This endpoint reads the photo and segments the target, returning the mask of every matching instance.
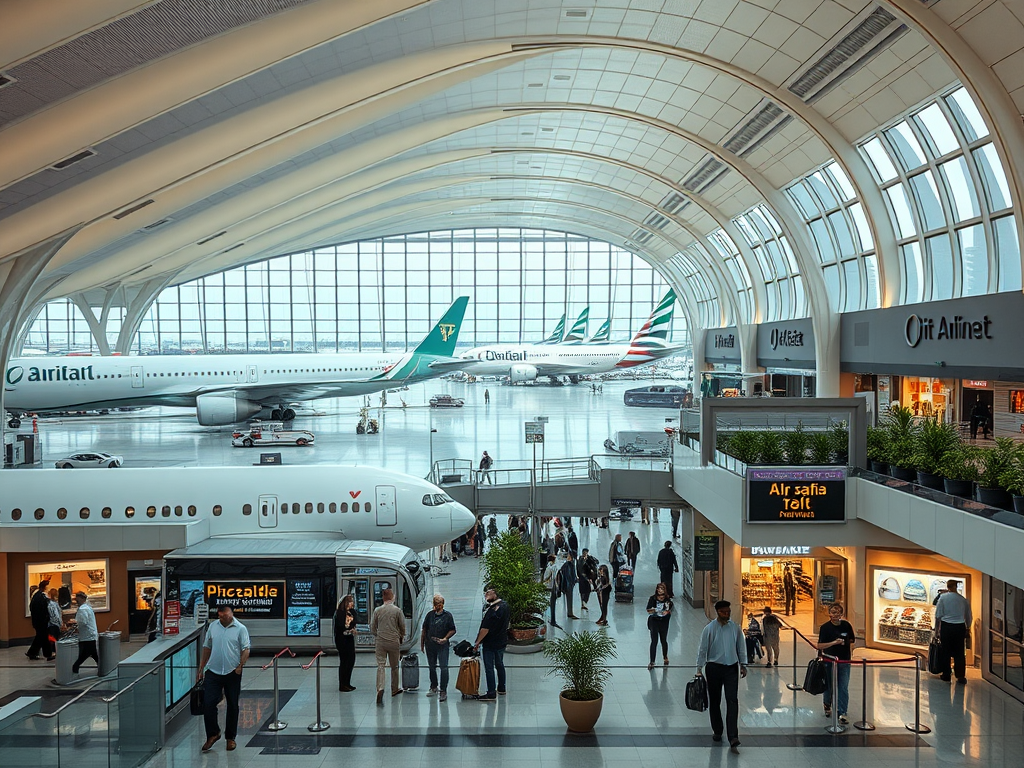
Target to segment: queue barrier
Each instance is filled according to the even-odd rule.
[[[287,723],[280,720],[279,691],[278,659],[287,652],[293,658],[297,655],[287,647],[277,653],[268,664],[261,667],[262,672],[273,666],[274,703],[274,715],[272,721],[268,724],[267,729],[271,731],[279,731],[287,728]]]
[[[316,673],[315,685],[316,701],[316,721],[307,726],[307,730],[315,733],[324,731],[330,728],[330,724],[323,720],[321,716],[321,669],[320,660],[324,655],[324,651],[320,650],[308,664],[302,666],[302,670],[308,670],[315,665]]]

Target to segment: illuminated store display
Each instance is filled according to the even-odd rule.
[[[934,620],[934,602],[945,589],[947,580],[956,578],[959,582],[958,592],[969,595],[968,575],[962,574],[950,574],[872,567],[870,582],[872,586],[870,615],[874,618],[871,624],[872,640],[886,644],[916,648],[926,648],[932,639]]]
[[[109,611],[108,588],[109,560],[105,559],[96,560],[78,560],[55,563],[26,563],[26,584],[25,615],[29,616],[28,606],[31,596],[41,581],[49,581],[48,590],[56,589],[58,593],[58,601],[64,610],[73,606],[73,597],[79,590],[88,596],[90,604],[95,611]]]

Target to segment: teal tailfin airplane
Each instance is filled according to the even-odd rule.
[[[581,313],[569,332],[562,341],[563,344],[578,344],[583,342],[587,334],[587,328],[589,316],[589,307],[587,307]]]
[[[566,315],[563,313],[554,331],[546,338],[540,342],[537,343],[541,344],[557,344],[561,342],[565,327]]]
[[[595,334],[584,342],[584,344],[606,344],[610,342],[611,319],[609,318],[601,325]]]

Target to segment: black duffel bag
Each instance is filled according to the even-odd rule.
[[[685,689],[685,704],[687,708],[694,711],[703,712],[709,708],[709,702],[707,686],[706,682],[703,676],[698,675],[688,682]]]
[[[191,690],[189,696],[189,700],[190,714],[194,716],[200,716],[204,714],[205,708],[204,683],[200,679]]]
[[[462,658],[474,657],[479,654],[474,649],[472,644],[467,640],[461,640],[452,647],[452,651],[457,657]]]
[[[944,674],[949,675],[949,669],[943,670],[941,666],[941,644],[937,632],[929,644],[927,660],[927,668],[929,673],[934,674]]]
[[[826,689],[826,682],[829,671],[828,665],[822,658],[814,658],[808,664],[803,685],[803,690],[813,695],[821,695]]]

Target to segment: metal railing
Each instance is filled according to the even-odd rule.
[[[550,483],[584,481],[600,482],[602,470],[621,469],[641,471],[668,472],[672,470],[672,456],[653,456],[610,454],[594,454],[588,457],[573,457],[540,461],[536,466],[521,464],[496,464],[487,470],[478,470],[472,461],[463,459],[447,459],[435,461],[426,479],[438,485],[471,483],[478,486],[493,485],[529,485],[533,479],[537,483]]]

